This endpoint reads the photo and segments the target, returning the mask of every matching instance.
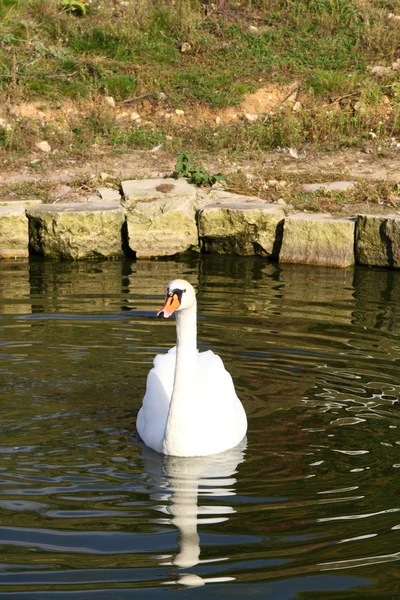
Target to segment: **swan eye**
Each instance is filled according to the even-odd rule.
[[[170,292],[170,296],[175,296],[178,298],[179,302],[181,304],[182,294],[185,290],[180,289],[176,288]]]

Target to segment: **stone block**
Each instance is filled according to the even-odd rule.
[[[279,262],[286,263],[295,263],[346,268],[354,263],[354,245],[355,219],[338,217],[326,214],[299,213],[286,218],[284,223],[282,244],[279,257]]]
[[[391,267],[400,268],[400,215],[359,215],[356,228],[356,239],[355,243],[356,261],[360,264],[375,266]]]
[[[0,196],[0,206],[20,206],[25,207],[36,206],[42,204],[42,201],[38,199],[22,199],[16,196]]]
[[[108,258],[122,256],[123,236],[125,221],[125,211],[116,203],[99,201],[95,203],[87,203],[77,204],[67,203],[49,204],[27,209],[27,214],[29,221],[29,246],[32,253],[54,258],[73,259],[104,257]]]
[[[28,221],[26,216],[24,206],[18,205],[11,205],[0,206],[0,258],[17,258],[29,256],[28,245]]]
[[[198,236],[195,215],[197,195],[196,189],[185,180],[165,179],[126,181],[121,183],[124,196],[124,205],[127,211],[127,222],[129,241],[129,246],[138,258],[157,256],[170,256],[194,248],[198,248]]]
[[[337,181],[333,182],[324,183],[302,184],[301,190],[306,193],[312,193],[318,191],[323,191],[327,192],[334,191],[345,191],[356,188],[356,183],[353,181]]]
[[[209,205],[223,205],[227,204],[229,205],[233,204],[237,205],[248,204],[257,204],[264,206],[268,203],[264,200],[255,196],[249,196],[230,192],[222,188],[214,188],[210,190],[205,190],[200,187],[198,194],[197,208],[200,209],[204,208]]]
[[[159,179],[131,180],[123,181],[121,185],[122,192],[125,200],[132,202],[150,202],[156,200],[164,200],[168,198],[190,198],[195,200],[197,196],[196,189],[193,185],[189,184],[186,178],[175,179],[171,178]]]
[[[226,202],[219,204],[210,204],[198,212],[198,225],[200,242],[202,250],[219,254],[254,255],[277,257],[279,249],[281,230],[285,213],[282,207],[276,204],[260,203],[253,203]]]
[[[97,191],[100,197],[103,201],[113,201],[118,202],[121,200],[121,196],[119,191],[113,188],[99,188],[95,191]]]

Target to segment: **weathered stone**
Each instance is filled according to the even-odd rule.
[[[105,201],[114,201],[118,202],[121,200],[121,196],[118,190],[111,188],[98,188],[97,191],[101,199]]]
[[[360,215],[357,222],[355,247],[356,253],[356,259],[359,264],[400,268],[400,215]]]
[[[198,237],[195,216],[196,200],[197,196],[196,189],[185,180],[165,179],[157,180],[122,181],[122,188],[125,199],[124,204],[127,210],[127,221],[130,249],[136,252],[137,258],[155,256],[170,256],[198,246]]]
[[[318,214],[300,213],[286,218],[284,223],[283,238],[279,259],[283,263],[295,263],[339,267],[344,268],[354,264],[354,241],[355,219],[335,217],[329,214]]]
[[[125,221],[125,213],[118,203],[107,203],[99,201],[95,203],[71,204],[72,203],[42,205],[26,210],[29,221],[29,243],[31,252],[44,256],[68,259],[76,259],[96,257],[116,257],[122,255],[122,238]]]
[[[218,205],[222,207],[225,205],[238,205],[249,204],[261,206],[270,205],[267,201],[255,196],[248,196],[241,194],[232,193],[224,189],[220,186],[225,182],[218,182],[211,190],[207,191],[201,188],[199,189],[198,193],[197,208],[201,209],[209,205]]]
[[[285,213],[281,207],[274,204],[260,203],[226,203],[220,204],[210,204],[198,212],[198,224],[201,249],[206,251],[220,254],[257,255],[276,257],[279,249],[281,229]]]
[[[388,218],[386,222],[385,234],[386,234],[388,242],[388,250],[389,266],[396,268],[400,268],[400,215],[394,216]]]
[[[325,183],[303,184],[300,190],[306,193],[311,193],[322,190],[325,191],[344,191],[354,189],[356,185],[356,183],[352,181],[334,181],[336,182]]]
[[[25,207],[34,206],[42,204],[42,201],[38,199],[22,199],[18,197],[14,196],[2,196],[0,199],[0,206],[20,206]]]
[[[25,208],[19,204],[15,206],[0,206],[0,258],[11,258],[26,257],[29,255],[28,250],[28,221],[25,214]]]
[[[159,179],[129,180],[121,182],[122,193],[125,199],[132,202],[160,200],[164,200],[167,198],[189,198],[196,199],[196,189],[183,178],[177,179],[171,178]]]

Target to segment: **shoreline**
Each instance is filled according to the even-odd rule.
[[[160,178],[121,181],[120,191],[110,188],[100,188],[85,201],[44,203],[36,199],[0,198],[0,259],[13,259],[35,255],[64,260],[131,257],[138,259],[145,258],[171,257],[192,250],[201,252],[240,256],[258,255],[281,263],[303,264],[344,268],[357,264],[393,268],[400,268],[400,214],[395,212],[378,214],[359,213],[348,217],[338,214],[298,211],[281,199],[276,202],[269,202],[263,198],[232,193],[221,187],[197,188],[185,179]],[[352,181],[324,183],[322,188],[345,189],[355,187]]]

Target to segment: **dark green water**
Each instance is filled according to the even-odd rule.
[[[175,261],[62,263],[56,262],[2,262],[0,271],[0,598],[31,600],[96,600],[185,597],[218,598],[324,599],[399,598],[400,520],[400,414],[398,400],[400,385],[400,273],[365,269],[342,270],[270,265],[259,259],[204,258]],[[140,446],[135,436],[135,421],[153,356],[175,345],[175,322],[157,320],[153,314],[161,307],[166,281],[176,277],[186,278],[198,288],[199,346],[219,352],[232,376],[249,418],[248,444],[222,460],[164,459]]]

